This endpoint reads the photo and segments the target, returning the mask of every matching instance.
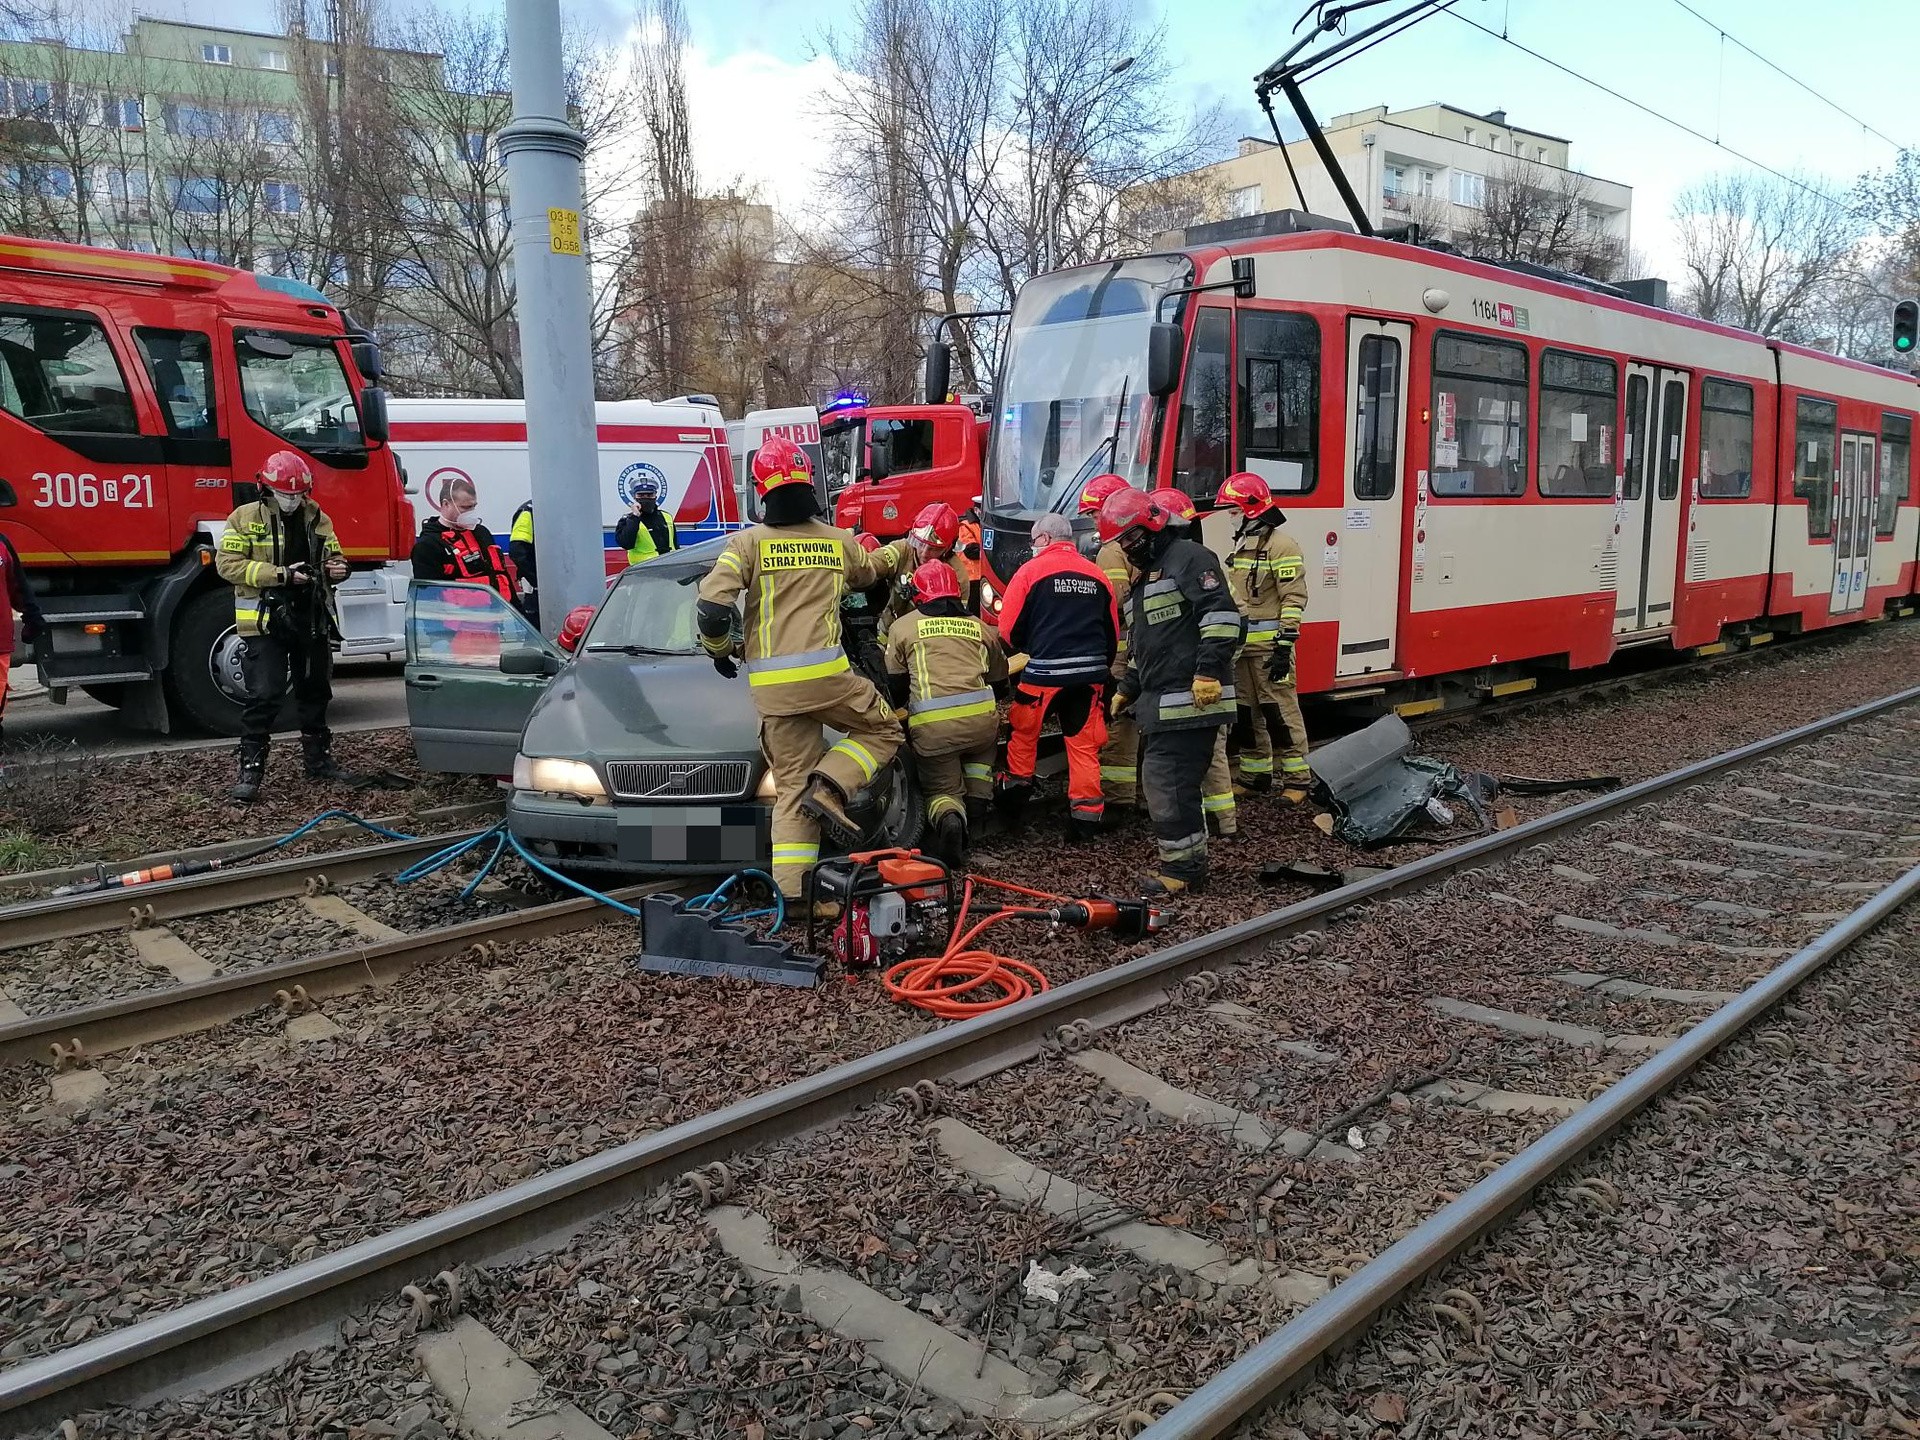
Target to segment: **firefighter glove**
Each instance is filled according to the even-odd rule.
[[[723,677],[729,679],[737,678],[739,672],[739,667],[732,657],[726,654],[716,654],[711,657],[715,669]]]
[[[1222,683],[1210,677],[1197,676],[1192,683],[1192,693],[1196,704],[1200,706],[1211,706],[1220,700],[1222,693]]]
[[[285,568],[284,572],[286,583],[297,585],[304,585],[312,583],[314,577],[310,566],[302,562]]]
[[[1116,690],[1108,704],[1109,718],[1116,719],[1130,709],[1134,702],[1134,696],[1128,692]]]
[[[1289,641],[1278,641],[1273,646],[1267,664],[1267,678],[1276,683],[1282,683],[1288,679],[1293,670],[1293,644]]]

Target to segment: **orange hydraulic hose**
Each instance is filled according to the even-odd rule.
[[[1033,912],[1004,906],[962,931],[972,900],[975,877],[968,877],[953,934],[941,956],[905,959],[887,968],[880,977],[883,988],[893,998],[942,1018],[964,1019],[1013,1004],[1051,988],[1048,980],[1037,967],[984,950],[967,948],[989,927],[1013,918],[1031,918]],[[994,881],[984,883],[1042,898],[1057,898]]]

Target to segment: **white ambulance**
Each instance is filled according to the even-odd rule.
[[[628,558],[614,542],[614,526],[636,497],[649,491],[674,522],[677,545],[684,546],[728,533],[744,523],[736,492],[726,424],[718,408],[697,398],[678,402],[616,401],[597,403],[602,540],[609,575],[625,567]],[[515,512],[532,498],[523,400],[415,400],[394,398],[389,401],[391,442],[405,470],[407,490],[418,522],[436,514],[447,483],[464,478],[475,484],[482,520],[504,549]],[[410,565],[395,561],[382,573],[359,575],[337,594],[344,622],[350,613],[368,622],[356,632],[402,637]]]

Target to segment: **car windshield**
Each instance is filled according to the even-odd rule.
[[[589,651],[617,651],[656,654],[700,654],[695,625],[695,588],[705,572],[704,567],[662,566],[655,562],[629,569],[614,586],[587,633],[584,648]]]
[[[257,344],[249,333],[239,336],[237,351],[243,396],[247,411],[260,425],[309,452],[364,450],[357,408],[343,365],[332,342],[321,337],[267,332]]]
[[[856,420],[835,426],[822,425],[820,448],[822,469],[829,498],[834,498],[857,479],[859,470],[864,461],[863,448],[863,421]]]
[[[1012,316],[1005,372],[991,444],[986,499],[996,513],[1072,512],[1086,480],[1110,470],[1144,486],[1151,457],[1142,435],[1153,409],[1145,384],[1148,337],[1160,293],[1190,280],[1192,264],[1182,256],[1154,256],[1073,269],[1036,278],[1021,290]]]

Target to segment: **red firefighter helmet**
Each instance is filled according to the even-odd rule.
[[[950,505],[943,502],[933,502],[923,507],[915,517],[909,536],[927,553],[941,555],[949,553],[957,542],[959,533],[959,517]]]
[[[1165,529],[1167,514],[1146,493],[1127,487],[1109,497],[1101,507],[1098,520],[1098,535],[1102,543],[1112,542],[1137,529],[1157,532]]]
[[[1274,504],[1270,486],[1266,480],[1254,473],[1242,471],[1230,475],[1223,483],[1218,493],[1220,504],[1238,507],[1249,520],[1272,508]]]
[[[570,610],[564,620],[556,639],[561,649],[571,653],[577,648],[595,611],[594,605],[581,605]]]
[[[959,599],[958,577],[950,564],[942,559],[925,562],[916,568],[910,578],[914,603],[920,604],[939,599]]]
[[[811,462],[805,450],[784,436],[769,436],[757,452],[751,465],[756,492],[760,497],[785,484],[811,484]]]
[[[1166,513],[1170,520],[1191,525],[1198,517],[1198,511],[1191,498],[1184,492],[1172,487],[1162,487],[1149,492],[1150,499]]]
[[[1091,478],[1083,488],[1078,505],[1079,513],[1084,516],[1098,515],[1105,501],[1119,491],[1131,488],[1123,478],[1116,474],[1104,473]]]
[[[304,496],[311,492],[314,483],[311,471],[305,459],[293,450],[281,450],[269,456],[257,474],[257,482],[269,491],[281,494]]]

